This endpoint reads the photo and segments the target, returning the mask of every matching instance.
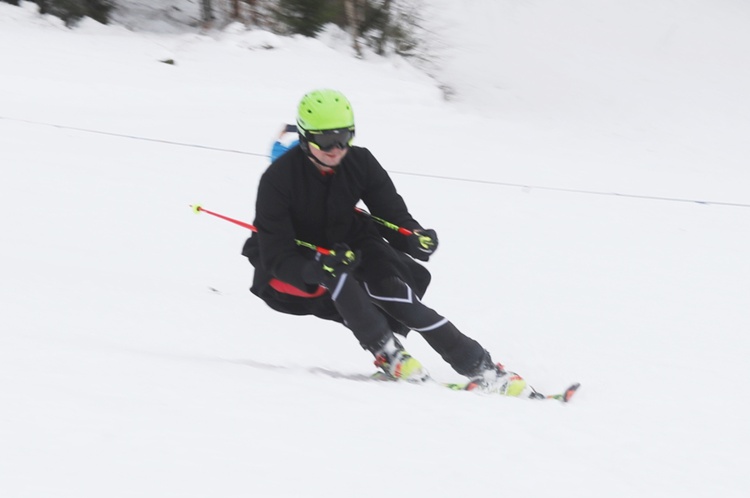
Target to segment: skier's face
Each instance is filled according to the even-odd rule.
[[[332,169],[338,166],[348,151],[348,147],[341,148],[335,147],[328,151],[324,151],[312,146],[310,148],[310,152],[318,161],[326,166],[326,169]],[[319,164],[316,165],[320,168],[324,168]]]

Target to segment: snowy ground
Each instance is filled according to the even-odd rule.
[[[448,44],[441,79],[456,86],[457,101],[445,103],[436,82],[397,60],[358,60],[330,37],[324,42],[232,29],[215,35],[139,33],[88,22],[71,31],[31,8],[0,4],[0,198],[5,206],[0,236],[0,497],[384,497],[506,496],[516,498],[746,497],[750,495],[747,375],[750,287],[750,149],[746,139],[750,130],[750,9],[744,1],[588,0],[521,2],[506,0],[434,1]],[[437,387],[360,382],[347,378],[372,373],[371,358],[336,324],[275,314],[247,291],[253,272],[239,253],[246,234],[241,228],[188,210],[192,202],[252,222],[256,186],[274,135],[307,90],[323,86],[339,88],[354,102],[360,145],[368,146],[388,169],[417,219],[440,232],[441,248],[428,266],[435,278],[426,300],[542,391],[555,391],[576,380],[584,384],[573,403],[564,405],[451,392]],[[406,345],[442,381],[460,380],[416,335]]]

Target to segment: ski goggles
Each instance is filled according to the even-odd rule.
[[[311,146],[327,153],[335,148],[345,149],[352,144],[355,132],[353,128],[343,128],[341,129],[328,130],[313,132],[307,132],[306,137]]]

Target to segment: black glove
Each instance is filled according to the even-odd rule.
[[[423,261],[428,261],[431,255],[434,253],[438,246],[438,239],[435,230],[431,229],[421,229],[413,231],[412,235],[408,236],[408,254],[417,259]]]
[[[360,252],[352,251],[347,244],[335,244],[332,248],[329,254],[324,255],[320,253],[316,254],[315,260],[309,261],[303,270],[303,278],[306,283],[313,284],[322,284],[328,286],[335,282],[344,274],[352,271],[360,264]]]

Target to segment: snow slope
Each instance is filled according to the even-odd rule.
[[[139,33],[87,21],[72,31],[26,4],[20,8],[0,3],[0,193],[5,209],[0,237],[0,408],[0,497],[380,497],[395,494],[414,497],[496,496],[529,497],[746,497],[750,492],[747,462],[749,404],[741,389],[747,377],[750,283],[750,208],[747,137],[750,127],[748,6],[738,1],[592,1],[435,0],[433,7],[447,45],[440,79],[456,87],[456,99],[446,104],[436,82],[397,60],[356,59],[331,36],[323,42],[230,28],[220,33]],[[356,381],[373,371],[370,358],[340,325],[274,313],[248,292],[253,270],[239,254],[245,230],[187,209],[192,203],[252,222],[255,190],[273,138],[305,92],[320,85],[339,88],[352,100],[357,118],[357,142],[370,148],[389,171],[417,220],[438,230],[442,246],[429,265],[435,280],[425,299],[542,391],[556,391],[575,379],[584,385],[572,404],[538,403],[426,387]],[[408,337],[406,345],[440,381],[460,380],[418,336]]]

